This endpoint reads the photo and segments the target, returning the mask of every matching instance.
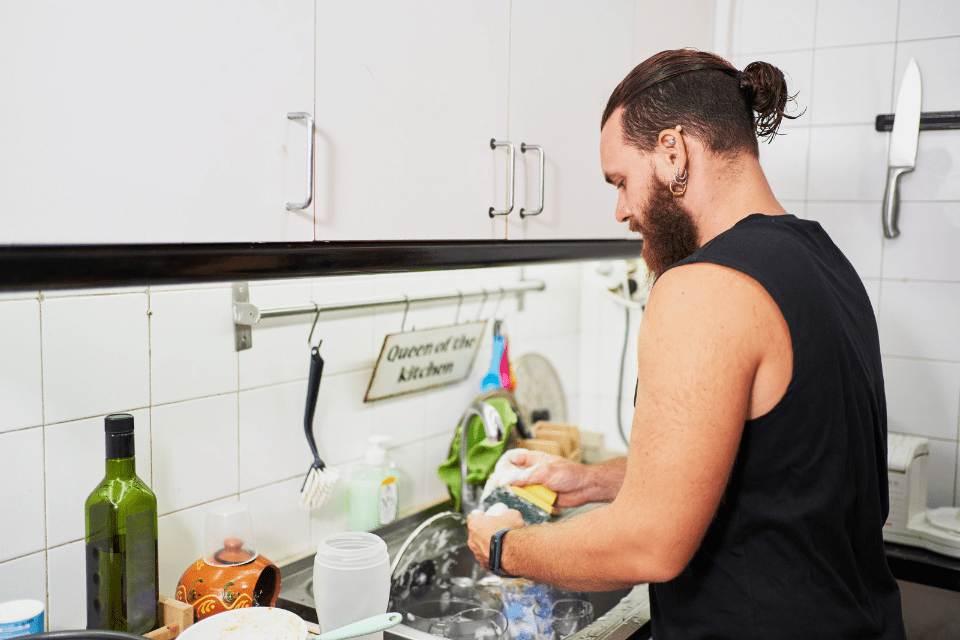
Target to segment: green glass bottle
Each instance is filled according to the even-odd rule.
[[[128,414],[116,414],[105,417],[106,461],[106,476],[86,500],[86,562],[87,628],[125,631],[141,635],[159,627],[161,622],[158,598],[158,549],[157,500],[150,488],[136,475],[134,449],[134,418]]]

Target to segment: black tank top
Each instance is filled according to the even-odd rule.
[[[715,263],[743,272],[761,284],[776,302],[789,328],[793,351],[793,375],[783,398],[767,415],[746,422],[730,480],[714,519],[691,562],[675,580],[650,586],[653,636],[656,640],[693,639],[905,639],[899,591],[886,561],[881,532],[889,509],[886,458],[887,417],[877,327],[871,303],[855,270],[818,223],[786,215],[770,217],[754,213],[670,268],[697,262]]]

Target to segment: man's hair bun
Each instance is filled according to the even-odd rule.
[[[782,71],[769,63],[757,61],[749,64],[739,74],[739,83],[751,109],[755,114],[754,120],[757,137],[771,139],[775,137],[783,118],[793,119],[798,118],[785,113],[788,102],[794,101],[794,97],[789,95],[786,80]]]

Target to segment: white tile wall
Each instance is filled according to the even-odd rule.
[[[837,126],[816,126],[811,128],[811,142],[809,160],[807,199],[828,201],[881,201],[885,187],[887,137],[876,132],[872,125],[841,125]]]
[[[898,6],[901,4],[900,0],[846,0],[842,2],[820,2],[817,7],[815,47],[830,47],[885,42],[893,42],[896,38]]]
[[[46,605],[47,593],[47,573],[46,552],[40,552],[9,561],[0,563],[0,602],[4,602],[18,599],[28,599],[39,600]]]
[[[743,7],[742,12],[739,43],[735,43],[734,51],[740,54],[760,52],[787,51],[812,48],[814,41],[816,15],[814,2],[792,2],[788,0],[743,0],[738,3]],[[771,21],[775,15],[776,24],[782,25],[782,28],[771,28]]]
[[[304,474],[313,461],[304,433],[304,410],[307,382],[301,381],[240,392],[239,459],[240,491],[244,491]],[[321,450],[321,458],[327,452]]]
[[[226,393],[237,388],[238,363],[232,318],[222,311],[231,306],[232,292],[229,286],[209,289],[150,293],[150,365],[152,404],[157,405]],[[184,353],[192,354],[189,361],[184,360]]]
[[[0,503],[3,507],[3,517],[0,521],[0,562],[40,551],[45,548],[44,498],[43,431],[42,427],[0,434]]]
[[[877,113],[891,113],[892,75],[890,71],[894,63],[895,43],[815,50],[813,75],[814,79],[812,107],[810,111],[812,124],[850,124],[873,123]]]
[[[960,253],[956,249],[960,244],[960,202],[936,202],[924,203],[904,202],[901,206],[899,225],[902,234],[896,239],[884,241],[883,258],[883,273],[886,278],[946,281],[960,282]]]
[[[0,302],[0,325],[5,329],[0,336],[0,405],[4,408],[0,418],[0,432],[38,426],[43,423],[43,416],[40,347],[40,303],[35,299]]]
[[[42,352],[45,422],[49,424],[109,413],[120,407],[127,409],[149,407],[149,353],[147,295],[143,293],[83,296],[48,299],[42,303]]]
[[[939,0],[900,0],[898,35],[898,40],[906,40],[927,39],[960,35],[960,5],[954,2]]]
[[[902,199],[906,201],[960,201],[960,164],[955,161],[960,153],[960,143],[954,131],[923,131],[919,137],[916,166],[915,170],[904,175],[901,179]]]
[[[895,432],[954,441],[958,439],[958,404],[960,396],[960,364],[927,361],[889,357],[883,357],[884,376],[888,408],[889,430]]]
[[[48,601],[47,624],[51,631],[86,628],[86,601],[85,546],[83,541],[77,541],[66,545],[52,548],[47,551],[48,591]]]
[[[310,548],[310,513],[299,508],[299,494],[303,479],[299,477],[293,479],[269,485],[240,494],[240,500],[248,506],[254,524],[257,548],[259,552],[276,563],[301,553]]]
[[[238,393],[222,395],[152,408],[153,464],[154,485],[158,500],[158,510],[161,515],[235,494],[239,492],[238,451]]]
[[[890,355],[960,362],[960,334],[957,330],[960,325],[960,284],[933,282],[888,281],[883,282],[881,292],[883,304],[879,322],[882,353]]]

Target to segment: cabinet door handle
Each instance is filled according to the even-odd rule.
[[[542,213],[544,205],[545,179],[545,155],[543,149],[540,145],[536,145],[521,143],[521,152],[524,153],[528,150],[536,150],[539,154],[539,167],[540,171],[539,188],[539,205],[537,209],[533,211],[528,211],[521,207],[519,214],[521,218],[528,216],[535,216]]]
[[[311,204],[313,197],[314,169],[314,118],[310,113],[302,112],[292,112],[287,114],[287,118],[291,120],[306,120],[307,130],[308,159],[307,170],[307,195],[305,201],[301,203],[287,203],[285,208],[289,211],[306,209]]]
[[[489,216],[492,218],[496,216],[505,216],[510,214],[514,207],[515,160],[515,146],[509,141],[499,141],[491,139],[490,144],[491,150],[501,146],[506,146],[508,149],[508,161],[507,208],[503,210],[498,210],[493,207],[489,208]]]

